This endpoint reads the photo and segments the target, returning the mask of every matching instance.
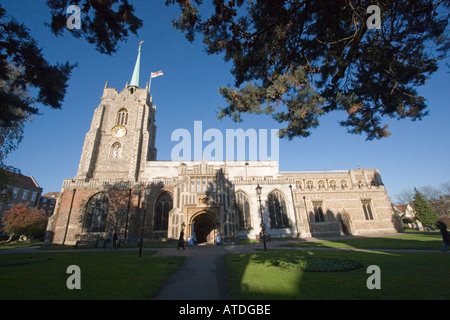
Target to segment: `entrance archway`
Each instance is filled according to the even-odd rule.
[[[194,224],[194,230],[196,237],[198,243],[214,243],[215,229],[215,220],[216,220],[214,215],[208,212],[203,212],[194,216],[192,220]]]

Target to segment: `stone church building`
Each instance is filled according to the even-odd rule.
[[[153,104],[148,85],[144,88],[139,87],[140,48],[131,82],[121,92],[105,85],[100,103],[94,112],[90,129],[86,135],[77,174],[73,179],[64,180],[54,213],[48,221],[46,243],[73,245],[78,240],[104,239],[113,228],[123,242],[135,242],[142,238],[146,241],[176,241],[182,229],[186,239],[191,236],[199,243],[213,243],[218,236],[226,243],[242,239],[257,239],[263,222],[267,233],[275,237],[299,237],[399,232],[402,227],[392,208],[389,198],[377,169],[358,169],[318,172],[279,172],[278,161],[158,161],[155,145],[156,131],[155,120],[156,108]],[[256,192],[259,185],[260,195]]]

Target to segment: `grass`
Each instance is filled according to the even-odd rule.
[[[125,300],[148,299],[167,277],[179,267],[184,260],[184,257],[151,257],[155,252],[147,251],[139,258],[136,251],[109,251],[105,252],[77,252],[47,253],[43,252],[31,254],[0,254],[0,281],[1,285],[0,300],[15,299],[39,300],[56,299],[84,299],[89,300],[118,299]],[[72,274],[66,272],[69,265],[76,265],[80,267],[81,273],[81,290],[69,290],[66,285],[66,281]]]
[[[311,247],[346,248],[369,249],[406,249],[429,250],[437,250],[442,248],[442,238],[440,232],[425,232],[423,233],[407,233],[396,235],[380,237],[362,237],[349,239],[327,240],[322,240],[313,242],[311,241],[302,241],[300,240],[294,243],[286,244],[283,246],[292,247]]]
[[[442,253],[397,253],[338,251],[315,251],[273,250],[266,253],[262,252],[251,254],[228,255],[224,258],[229,280],[230,298],[234,300],[249,299],[287,300],[294,299],[430,299],[450,299],[450,278],[448,274],[448,268],[450,261],[450,255]],[[311,258],[349,260],[362,264],[363,268],[351,271],[341,272],[311,272],[280,267],[280,261],[306,260]],[[371,274],[366,273],[369,265],[376,265],[380,267],[381,273],[381,290],[368,290],[366,283]]]
[[[388,252],[301,250],[271,250],[266,253],[262,251],[250,254],[232,254],[223,256],[228,277],[229,298],[234,300],[249,299],[287,299],[399,299],[403,300],[426,299],[450,299],[450,278],[448,274],[450,255],[434,251],[442,248],[442,240],[439,233],[412,233],[374,238],[364,238],[329,240],[308,242],[298,239],[293,243],[284,244],[296,247],[382,249],[419,249],[434,250],[430,252]],[[154,251],[146,250],[140,259],[137,255],[137,251],[102,251],[80,252],[72,248],[66,252],[7,253],[7,249],[0,254],[0,300],[11,299],[43,300],[52,299],[83,299],[87,300],[118,299],[148,299],[168,276],[180,267],[185,257],[153,257]],[[78,265],[81,270],[81,290],[67,290],[66,282],[70,275],[66,271],[69,265]],[[366,272],[369,265],[378,265],[381,271],[381,290],[368,290],[366,282],[371,275]],[[346,261],[351,261],[362,267],[346,272]]]
[[[14,249],[19,248],[25,248],[30,247],[41,246],[42,244],[42,242],[14,242],[8,243],[4,242],[0,242],[0,250]]]

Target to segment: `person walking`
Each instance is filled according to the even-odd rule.
[[[180,247],[184,248],[182,249],[185,250],[184,237],[184,232],[182,231],[181,230],[180,235],[178,242],[177,250],[179,250]]]
[[[447,252],[447,245],[449,245],[450,243],[450,236],[448,230],[447,232],[447,228],[446,224],[440,221],[437,221],[436,224],[437,227],[440,231],[442,236],[443,242],[443,250],[441,251]]]

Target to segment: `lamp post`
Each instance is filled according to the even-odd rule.
[[[256,192],[258,196],[259,200],[259,207],[261,219],[262,237],[263,237],[264,251],[266,251],[267,250],[266,243],[265,224],[264,226],[262,211],[261,202],[261,197],[262,187],[258,184],[256,188]]]

